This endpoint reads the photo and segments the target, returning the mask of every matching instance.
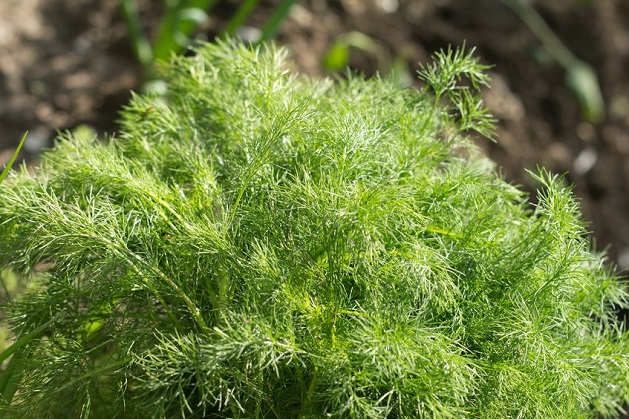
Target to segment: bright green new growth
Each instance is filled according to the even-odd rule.
[[[485,159],[478,157],[466,137],[468,130],[491,133],[492,122],[477,97],[478,86],[488,83],[477,60],[461,50],[442,53],[419,76],[427,82],[426,90],[401,89],[388,80],[353,77],[337,83],[294,76],[286,71],[283,51],[251,49],[228,42],[197,47],[195,57],[179,58],[164,71],[170,92],[163,99],[136,96],[123,113],[121,135],[106,143],[65,135],[44,158],[36,174],[11,175],[0,188],[0,262],[42,285],[12,303],[10,321],[19,344],[0,380],[0,389],[6,400],[2,417],[174,417],[533,418],[613,416],[629,397],[629,342],[612,310],[627,306],[627,291],[590,250],[576,202],[561,180],[544,172],[536,175],[542,186],[537,206],[530,205],[523,194],[500,178]]]

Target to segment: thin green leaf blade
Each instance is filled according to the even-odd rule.
[[[23,136],[17,146],[14,152],[9,160],[6,165],[4,169],[0,175],[0,183],[2,182],[7,175],[20,152],[23,145],[24,144],[28,134],[28,130]]]

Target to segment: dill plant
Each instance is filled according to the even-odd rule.
[[[628,306],[625,287],[602,263],[602,256],[591,251],[577,203],[562,179],[541,170],[533,175],[540,181],[539,203],[531,206],[522,192],[502,179],[488,161],[477,154],[467,136],[472,130],[491,136],[493,122],[479,100],[478,89],[488,81],[478,60],[462,49],[442,52],[419,73],[427,86],[422,90],[403,89],[387,79],[352,77],[335,83],[292,75],[286,68],[283,49],[249,48],[228,41],[197,46],[193,57],[178,57],[162,71],[170,89],[166,97],[135,96],[122,113],[122,132],[105,142],[65,133],[43,158],[39,170],[10,175],[0,189],[0,262],[37,286],[6,307],[16,343],[0,356],[3,361],[12,355],[0,378],[3,417],[159,417],[513,418],[613,417],[628,398],[628,340],[613,310]]]

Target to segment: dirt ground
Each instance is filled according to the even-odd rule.
[[[474,46],[485,64],[491,64],[492,86],[484,99],[500,122],[497,144],[481,141],[483,149],[498,163],[507,179],[532,191],[534,186],[524,170],[541,165],[567,176],[580,200],[599,249],[608,249],[609,259],[621,269],[629,268],[629,74],[629,2],[621,0],[579,0],[531,1],[553,30],[573,53],[596,69],[605,100],[606,118],[596,125],[585,121],[573,94],[565,83],[565,71],[553,61],[527,26],[501,0],[302,0],[295,6],[279,32],[277,41],[290,47],[298,70],[314,75],[325,75],[321,60],[334,42],[350,33],[364,34],[371,44],[371,50],[352,49],[349,64],[366,75],[394,67],[404,69],[403,73],[413,75],[418,62],[426,62],[432,52],[450,44]],[[24,131],[31,131],[24,155],[32,161],[42,147],[50,146],[56,131],[87,123],[101,133],[115,133],[117,112],[129,97],[129,89],[138,89],[141,82],[140,68],[134,58],[117,0],[1,0],[0,11],[0,162],[6,161]],[[199,36],[210,39],[222,29],[240,1],[221,0]],[[247,21],[248,28],[261,27],[279,1],[264,0]],[[147,30],[154,31],[159,13],[150,0],[139,1]]]

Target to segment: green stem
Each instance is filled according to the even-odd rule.
[[[201,315],[200,310],[181,288],[170,278],[158,269],[151,265],[142,258],[128,249],[124,248],[123,250],[126,254],[145,266],[146,267],[163,281],[182,299],[193,316],[201,328],[207,331],[209,329],[205,321]],[[158,296],[158,298],[163,305],[166,303]],[[158,293],[153,287],[153,293]],[[148,280],[144,282],[148,284]]]
[[[9,289],[8,288],[5,282],[4,277],[0,271],[0,284],[1,284],[6,296],[7,301],[9,302],[13,301],[12,300]]]
[[[210,329],[201,315],[200,310],[181,288],[170,278],[160,270],[153,266],[141,257],[125,247],[117,244],[102,237],[94,237],[89,235],[81,234],[80,237],[87,238],[93,240],[100,241],[107,246],[126,256],[125,261],[141,276],[144,283],[153,293],[165,309],[167,310],[168,314],[175,323],[179,325],[179,322],[170,310],[167,304],[160,295],[158,291],[145,277],[142,273],[129,258],[134,260],[146,268],[170,287],[184,302],[186,306],[201,328],[206,331]]]
[[[96,376],[109,371],[114,370],[120,367],[129,362],[130,361],[126,360],[120,360],[111,364],[108,364],[83,374],[75,379],[69,381],[65,384],[59,388],[55,389],[54,393],[60,392],[69,387],[74,385],[74,384],[92,376]]]
[[[312,403],[315,393],[317,383],[318,379],[318,368],[319,367],[315,366],[313,375],[309,385],[301,411],[298,416],[299,419],[305,418],[309,417],[309,413],[312,407]]]

